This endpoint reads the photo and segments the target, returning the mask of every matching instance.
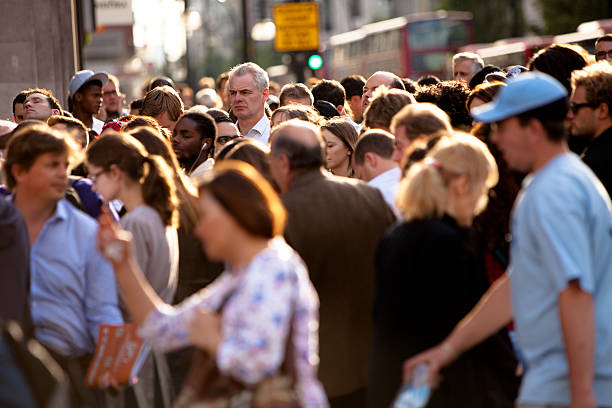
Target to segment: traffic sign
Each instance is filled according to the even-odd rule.
[[[274,22],[276,26],[275,49],[282,52],[317,50],[319,46],[319,23],[318,4],[315,2],[295,2],[293,3],[284,3],[274,5],[273,12]]]

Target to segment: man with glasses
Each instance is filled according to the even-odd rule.
[[[220,109],[209,109],[207,112],[215,121],[217,129],[217,135],[214,141],[214,153],[215,157],[222,150],[225,145],[235,139],[240,137],[238,128],[232,121],[229,115],[224,111]]]
[[[612,63],[612,34],[605,34],[605,35],[597,39],[595,45],[595,51],[596,51],[595,55],[597,61],[605,60]]]
[[[101,120],[108,121],[113,120],[123,115],[124,96],[120,91],[119,79],[115,75],[109,74],[108,77],[109,80],[103,88],[102,96],[103,102],[98,117]]]
[[[605,187],[609,195],[612,195],[612,65],[606,62],[601,61],[572,73],[572,94],[570,100],[570,109],[568,113],[568,118],[570,122],[572,135],[589,139],[589,143],[582,156],[583,162],[589,166]],[[612,42],[608,42],[609,46],[612,47]]]

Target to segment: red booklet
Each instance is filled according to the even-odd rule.
[[[146,355],[146,351],[143,351],[143,341],[137,334],[137,325],[133,323],[128,323],[121,325],[100,325],[96,350],[89,366],[86,378],[86,385],[90,387],[97,387],[101,378],[114,379],[117,384],[128,383],[136,376],[143,362],[144,356],[139,359],[139,355],[143,354]]]

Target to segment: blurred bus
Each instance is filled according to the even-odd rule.
[[[323,75],[328,78],[341,79],[348,75],[357,74],[368,76],[377,71],[381,70],[393,72],[402,77],[418,78],[422,75],[431,74],[443,78],[451,78],[451,57],[461,46],[473,42],[472,14],[466,12],[442,11],[419,13],[366,25],[356,30],[332,36],[323,47],[322,52],[324,60]]]
[[[461,47],[460,51],[468,51],[478,53],[484,60],[486,64],[495,65],[502,68],[512,65],[522,65],[526,66],[533,55],[541,49],[555,43],[567,43],[580,45],[590,53],[594,54],[594,44],[596,39],[608,32],[612,32],[612,19],[585,22],[579,25],[576,32],[552,36],[532,36],[499,40],[493,43],[485,44],[472,44]]]

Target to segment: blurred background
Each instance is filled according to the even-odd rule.
[[[205,75],[213,77],[246,60],[252,60],[268,70],[271,78],[282,84],[294,80],[304,81],[313,76],[340,79],[346,75],[358,73],[366,76],[377,70],[390,70],[404,77],[416,78],[424,74],[434,74],[444,79],[450,79],[450,56],[457,51],[476,51],[484,57],[485,61],[502,67],[512,64],[524,65],[534,52],[554,42],[571,42],[580,44],[592,52],[594,38],[612,30],[612,2],[601,0],[487,0],[319,0],[308,2],[290,2],[279,0],[1,0],[0,21],[5,28],[1,34],[0,49],[5,55],[0,60],[0,94],[8,105],[15,94],[22,89],[37,86],[49,88],[65,103],[68,80],[77,69],[111,72],[118,76],[128,101],[141,96],[143,83],[154,75],[166,75],[198,91],[198,80]],[[1,106],[1,117],[9,117],[10,106]]]

